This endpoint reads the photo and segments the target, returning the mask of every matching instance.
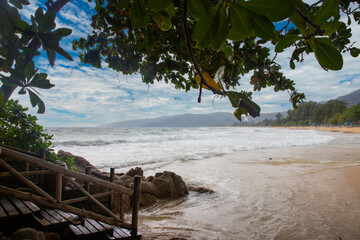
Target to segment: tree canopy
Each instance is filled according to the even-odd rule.
[[[234,115],[240,120],[242,114],[249,114],[254,117],[259,115],[260,107],[251,100],[252,92],[236,91],[241,84],[241,79],[249,72],[252,76],[248,80],[253,86],[253,92],[268,87],[273,87],[275,91],[289,91],[291,101],[294,107],[306,97],[297,91],[294,82],[281,72],[281,67],[276,61],[276,54],[290,48],[289,65],[293,69],[309,54],[314,54],[321,67],[325,70],[340,70],[343,65],[342,53],[350,52],[353,57],[358,57],[360,50],[350,41],[351,33],[351,21],[360,22],[359,0],[319,0],[310,5],[300,0],[132,0],[94,0],[96,13],[92,18],[93,33],[88,36],[73,42],[73,48],[80,51],[81,62],[100,68],[105,61],[108,67],[124,74],[140,73],[145,83],[160,81],[170,82],[177,88],[188,91],[192,88],[199,89],[199,103],[203,89],[211,90],[214,94],[229,98],[231,104],[235,109]],[[1,12],[8,20],[1,20],[1,68],[7,75],[1,74],[0,103],[6,102],[10,94],[6,88],[22,87],[19,93],[28,92],[33,106],[39,105],[39,113],[45,110],[42,102],[33,91],[33,87],[52,88],[45,75],[38,76],[32,60],[41,45],[46,52],[52,66],[55,61],[55,53],[61,54],[71,60],[70,56],[59,46],[60,39],[71,33],[68,29],[55,29],[55,13],[70,0],[47,1],[48,11],[44,14],[40,8],[35,13],[31,24],[22,21],[17,9],[21,9],[23,4],[28,4],[28,0],[1,0]],[[14,51],[4,51],[10,47]]]

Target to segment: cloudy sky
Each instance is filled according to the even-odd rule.
[[[90,25],[93,5],[85,0],[72,0],[57,15],[57,27],[67,27],[73,29],[72,35],[61,42],[61,46],[73,56],[75,62],[70,62],[58,55],[54,68],[52,68],[45,57],[36,58],[36,66],[44,72],[48,73],[50,81],[57,86],[49,90],[42,90],[41,94],[46,106],[45,114],[37,115],[40,124],[49,127],[61,126],[66,127],[73,127],[80,126],[89,127],[104,123],[126,120],[149,118],[186,113],[208,113],[220,111],[227,112],[234,112],[228,100],[215,97],[208,92],[203,95],[201,104],[197,103],[198,91],[194,89],[187,93],[175,89],[171,84],[159,83],[147,85],[142,82],[140,75],[125,76],[106,68],[98,69],[80,63],[76,52],[72,51],[71,40],[84,36],[92,31]],[[360,77],[359,58],[353,58],[349,55],[344,55],[344,68],[340,71],[325,71],[321,68],[312,54],[307,56],[304,63],[296,65],[296,70],[291,70],[288,65],[289,52],[285,52],[277,56],[277,62],[281,64],[285,75],[296,82],[296,86],[299,91],[305,93],[308,101],[323,101],[335,98],[349,93],[360,88]],[[253,94],[253,100],[259,104],[263,113],[285,111],[292,108],[288,92],[275,93],[271,87],[262,91]],[[23,16],[28,20],[40,5],[45,9],[44,4],[45,0],[31,0],[31,4],[22,11]],[[21,104],[30,108],[30,113],[35,114],[37,109],[32,108],[27,95],[23,97],[14,92],[12,98],[19,99]],[[360,40],[360,26],[354,26],[352,31],[353,35],[353,41]],[[240,89],[250,90],[253,88],[248,84],[249,76],[245,76],[242,80],[243,84]],[[360,48],[360,43],[355,44]]]

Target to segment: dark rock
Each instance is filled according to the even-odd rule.
[[[158,190],[156,196],[160,198],[174,197],[179,196],[183,196],[189,193],[186,185],[180,176],[175,174],[174,172],[165,171],[162,173],[157,173],[154,178],[152,182]]]
[[[150,177],[146,177],[143,181],[152,182],[154,178],[154,176],[148,176]]]
[[[125,175],[133,177],[137,175],[137,176],[144,177],[142,168],[138,167],[134,168],[136,169],[131,168]]]
[[[200,193],[204,193],[211,194],[215,192],[211,189],[195,185],[191,184],[187,184],[189,191],[191,191]]]
[[[141,193],[140,203],[140,207],[141,206],[143,207],[148,206],[156,202],[158,199],[155,195],[147,193]]]

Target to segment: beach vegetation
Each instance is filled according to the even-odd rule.
[[[268,119],[255,124],[259,126],[306,126],[315,125],[313,126],[322,125],[354,125],[360,123],[360,103],[347,108],[345,101],[331,100],[325,103],[307,102],[300,103],[298,109],[288,110],[286,116],[282,117],[281,113],[277,113],[274,120]]]
[[[28,109],[20,105],[18,100],[10,99],[0,111],[0,144],[18,148],[31,152],[40,154],[44,149],[46,153],[45,158],[46,161],[56,162],[59,161],[64,162],[68,169],[75,171],[79,171],[75,166],[75,161],[73,157],[68,157],[64,159],[58,157],[53,148],[53,135],[48,134],[46,130],[42,126],[37,123],[37,117],[27,113]]]
[[[124,74],[141,74],[144,83],[152,84],[158,81],[163,81],[183,90],[198,89],[198,101],[200,103],[203,89],[210,91],[215,95],[228,98],[236,116],[240,120],[243,114],[255,117],[260,115],[260,106],[252,100],[252,93],[271,86],[275,92],[287,90],[294,109],[305,99],[305,95],[295,88],[295,83],[281,72],[282,66],[276,62],[277,54],[288,54],[290,68],[295,69],[297,65],[304,61],[306,55],[314,55],[318,63],[325,71],[343,69],[343,54],[349,53],[358,58],[360,51],[351,40],[351,24],[360,22],[359,1],[331,0],[318,1],[309,5],[307,1],[263,0],[252,0],[248,1],[236,0],[166,0],[162,1],[150,0],[121,0],[117,1],[87,0],[94,3],[96,12],[92,18],[92,33],[73,42],[73,49],[79,51],[81,62],[99,68],[106,64],[109,68]],[[31,3],[27,0],[1,0],[0,12],[2,17],[0,23],[0,73],[0,107],[4,106],[16,88],[20,88],[19,94],[29,94],[31,104],[38,107],[38,113],[45,113],[45,103],[40,99],[38,89],[48,89],[53,87],[48,78],[47,73],[39,73],[34,60],[42,46],[46,53],[50,66],[54,66],[57,53],[72,61],[71,57],[60,45],[60,40],[72,33],[70,28],[56,28],[55,20],[56,13],[71,0],[46,1],[47,12],[39,7],[32,16],[30,24],[23,20],[20,13],[24,6]],[[251,91],[240,89],[244,78],[254,87]]]
[[[53,136],[47,133],[45,129],[40,125],[36,122],[38,121],[37,117],[30,114],[27,114],[28,108],[25,108],[20,105],[18,100],[14,100],[10,99],[5,105],[6,106],[2,109],[0,121],[0,143],[6,145],[18,148],[35,153],[41,154],[40,153],[42,149],[47,151],[46,155],[46,159],[50,161],[56,161],[58,160],[54,151],[52,147],[52,140]]]

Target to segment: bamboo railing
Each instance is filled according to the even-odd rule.
[[[0,146],[0,166],[8,172],[0,172],[0,177],[6,177],[13,176],[27,186],[32,189],[31,193],[14,189],[0,184],[0,193],[21,199],[31,201],[37,204],[47,207],[57,209],[78,215],[121,227],[131,230],[131,234],[134,238],[137,236],[139,203],[141,190],[140,187],[141,178],[137,175],[134,179],[134,187],[132,189],[113,183],[114,173],[112,169],[111,176],[109,183],[108,181],[77,172],[69,170],[61,166],[45,161],[45,154],[43,153],[37,156],[36,154],[18,150],[10,147]],[[43,176],[45,174],[54,174],[56,178],[55,190],[53,196],[48,193],[26,177],[33,175]],[[62,183],[63,179],[74,185],[84,196],[70,199],[62,200]],[[114,213],[97,199],[103,197],[110,196],[112,201],[115,194],[120,194],[120,212],[119,216]],[[131,224],[124,221],[124,198],[123,194],[131,196],[132,202],[132,215]],[[90,200],[90,202],[100,208],[104,214],[96,213],[70,205],[86,200]],[[74,179],[103,187],[109,189],[109,191],[96,194],[90,194],[88,190],[78,183]],[[16,161],[21,161],[25,163],[25,171],[17,171],[5,161],[6,157]],[[31,164],[40,168],[39,170],[29,171],[29,165]]]

